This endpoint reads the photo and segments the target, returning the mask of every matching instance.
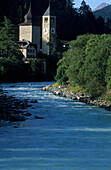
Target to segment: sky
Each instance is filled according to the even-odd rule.
[[[90,6],[92,10],[102,3],[104,2],[110,4],[111,4],[111,0],[85,0],[86,4]],[[79,7],[81,4],[82,0],[77,0],[73,1],[75,2],[75,7],[78,8],[79,8]]]

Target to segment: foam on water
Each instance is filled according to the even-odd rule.
[[[70,99],[65,98],[53,95],[52,93],[39,90],[43,87],[50,84],[53,84],[53,82],[29,82],[25,83],[11,83],[2,85],[4,90],[7,90],[9,95],[13,95],[18,98],[24,99],[28,99],[30,105],[30,100],[34,99],[38,100],[38,103],[32,103],[32,107],[30,107],[28,111],[33,115],[24,122],[12,122],[7,126],[3,126],[0,130],[0,169],[3,170],[71,170],[75,169],[86,170],[109,170],[111,167],[111,117],[110,112],[94,106],[90,106],[80,102],[74,101]],[[39,120],[35,119],[35,116],[42,116],[44,119]],[[16,126],[19,128],[14,128]]]

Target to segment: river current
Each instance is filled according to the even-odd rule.
[[[53,95],[52,93],[39,90],[43,87],[50,84],[53,84],[53,82],[34,82],[28,83],[14,83],[2,84],[3,89],[8,91],[8,94],[20,99],[29,99],[29,103],[30,105],[30,100],[34,99],[38,100],[38,103],[33,103],[31,107],[27,111],[33,115],[28,117],[26,121],[22,122],[16,122],[8,124],[0,128],[0,170],[111,170],[111,112],[105,110],[94,106],[86,105],[86,104],[69,99]],[[35,116],[39,116],[45,119],[35,119]],[[15,125],[19,128],[14,128]]]

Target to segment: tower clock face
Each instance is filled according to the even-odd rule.
[[[48,33],[48,29],[46,28],[45,27],[43,31],[45,35],[46,34]]]
[[[51,34],[55,34],[55,28],[51,28]]]

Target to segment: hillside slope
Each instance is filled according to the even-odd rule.
[[[95,11],[100,10],[101,9],[109,5],[110,4],[104,2],[99,5],[94,9],[92,10]]]
[[[111,18],[111,5],[108,5],[108,6],[102,9],[98,10],[92,13],[95,15],[96,19],[97,18],[100,16],[104,18],[105,22],[106,22],[108,18]]]

